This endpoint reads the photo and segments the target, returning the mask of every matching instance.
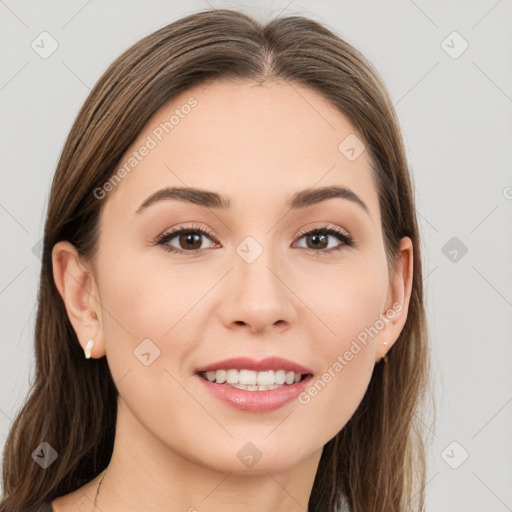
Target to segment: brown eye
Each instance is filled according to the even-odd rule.
[[[329,253],[333,251],[339,250],[345,246],[355,246],[354,242],[349,234],[335,227],[322,226],[322,227],[307,231],[301,232],[301,235],[298,240],[305,239],[306,245],[304,248],[320,254],[321,253]],[[329,238],[335,238],[342,243],[337,245],[330,242]]]
[[[194,232],[194,233],[189,232],[184,234],[184,233],[177,235],[181,248],[196,250],[201,248],[202,242],[201,238],[203,235]]]
[[[308,248],[315,249],[326,249],[328,245],[328,241],[329,235],[322,233],[314,233],[306,236],[307,244]]]
[[[211,239],[214,237],[203,229],[191,227],[189,228],[180,227],[167,233],[162,234],[156,241],[157,245],[161,245],[163,249],[170,252],[194,254],[199,252],[205,247],[202,247],[204,237]],[[169,243],[176,238],[178,247]]]

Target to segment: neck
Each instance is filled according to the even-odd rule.
[[[202,453],[181,445],[171,448],[153,435],[132,415],[124,402],[120,400],[116,430],[116,438],[112,457],[101,485],[97,500],[97,508],[107,512],[132,512],[143,510],[147,512],[255,512],[305,512],[308,508],[308,503],[321,454],[321,448],[290,467],[280,467],[276,469],[258,463],[246,470],[235,456],[231,466],[225,467],[194,459],[191,454],[201,457]],[[232,443],[238,449],[246,443],[237,440]],[[208,446],[204,446],[206,460]]]

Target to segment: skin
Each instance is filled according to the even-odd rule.
[[[94,339],[93,359],[106,356],[120,395],[114,452],[96,503],[103,512],[159,511],[297,512],[306,510],[323,447],[347,423],[364,396],[375,365],[397,339],[405,323],[412,283],[412,243],[408,237],[401,240],[398,276],[390,283],[384,248],[377,191],[371,177],[367,151],[351,162],[337,148],[349,133],[364,139],[349,120],[318,93],[295,84],[220,81],[190,89],[173,98],[153,116],[126,155],[141,146],[154,129],[192,96],[199,103],[103,200],[99,252],[92,262],[83,261],[69,242],[59,242],[53,249],[54,278],[83,349],[90,338]],[[272,412],[258,413],[241,411],[212,397],[195,375],[196,367],[241,354],[257,359],[276,354],[310,368],[317,379],[348,349],[355,337],[396,303],[403,307],[307,405],[294,400]],[[217,192],[231,198],[231,209],[223,211],[175,200],[159,201],[137,215],[136,210],[149,195],[166,186],[189,186]],[[216,240],[203,236],[199,257],[171,253],[151,243],[161,234],[183,224],[211,230]],[[297,190],[340,184],[353,190],[368,206],[369,214],[349,200],[333,198],[300,210],[288,211],[284,202]],[[308,236],[299,237],[301,229],[317,229],[322,223],[347,230],[357,243],[357,247],[344,246],[337,252],[329,249],[344,243],[329,234],[329,248],[308,249]],[[52,502],[56,512],[91,510],[100,475],[85,486]],[[143,365],[132,352],[147,337],[162,351],[150,366]],[[250,264],[238,255],[235,248],[250,235],[264,248],[262,254]],[[251,469],[243,466],[236,454],[247,442],[253,443],[263,455]],[[191,251],[176,236],[168,245]]]

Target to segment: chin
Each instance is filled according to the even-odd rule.
[[[258,440],[250,441],[248,435],[244,441],[236,440],[228,447],[213,451],[206,457],[202,454],[200,463],[217,471],[245,475],[264,475],[270,473],[276,473],[288,471],[316,451],[320,454],[324,446],[309,449],[300,441],[301,435],[296,436],[299,444],[284,445],[280,437],[276,436],[274,440],[270,440],[271,435],[265,440],[268,433],[267,430]]]

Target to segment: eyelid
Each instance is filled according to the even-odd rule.
[[[307,234],[310,234],[311,232],[324,231],[330,231],[328,230],[334,231],[339,234],[345,236],[348,240],[353,241],[352,237],[349,232],[339,226],[327,224],[322,224],[322,225],[315,227],[302,228],[297,238],[298,239]]]

